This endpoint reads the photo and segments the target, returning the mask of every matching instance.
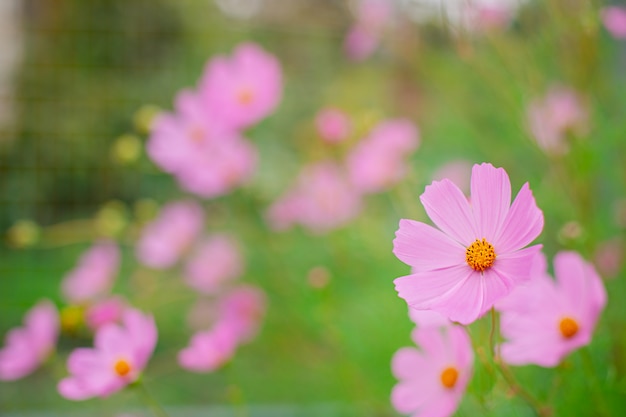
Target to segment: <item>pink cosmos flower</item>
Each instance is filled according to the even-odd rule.
[[[220,300],[218,307],[218,322],[215,326],[227,326],[236,337],[237,343],[243,343],[251,341],[257,334],[266,310],[266,297],[263,291],[256,287],[249,285],[240,285],[234,289]]]
[[[222,287],[224,283],[239,277],[243,272],[243,260],[236,241],[233,237],[226,235],[214,235],[200,243],[194,252],[190,260],[186,263],[185,274],[186,283],[191,287],[204,294],[212,294],[218,291]]]
[[[296,183],[291,189],[269,208],[267,215],[271,227],[278,229],[284,229],[294,223],[301,224],[314,233],[324,233],[344,225],[357,216],[361,209],[361,195],[350,186],[339,166],[332,162],[324,162],[305,167],[297,178]]]
[[[601,10],[601,18],[604,25],[614,38],[619,39],[626,39],[626,8],[617,6],[611,6],[605,7]]]
[[[173,265],[201,231],[204,223],[204,214],[201,206],[192,201],[179,201],[169,203],[163,207],[157,219],[145,226],[137,244],[136,251],[137,258],[144,264],[152,268],[159,269],[167,268]]]
[[[213,114],[227,126],[237,129],[246,128],[258,122],[273,112],[281,99],[282,91],[282,73],[278,60],[253,43],[243,43],[238,46],[231,57],[217,57],[211,60],[200,83],[200,92],[206,105],[207,111]]]
[[[564,154],[570,149],[567,140],[567,134],[584,135],[588,130],[588,112],[577,93],[570,89],[558,86],[553,86],[543,99],[534,100],[528,107],[528,120],[529,128],[537,143],[545,152],[553,154]]]
[[[85,313],[85,322],[94,331],[108,324],[120,322],[127,307],[126,303],[121,296],[113,296],[89,306]]]
[[[449,326],[442,328],[427,327],[415,329],[412,334],[413,341],[419,346],[420,350],[410,347],[403,348],[396,352],[392,360],[392,372],[399,381],[392,391],[391,400],[394,407],[398,412],[416,417],[428,417],[432,416],[445,417],[452,415],[457,408],[467,386],[473,370],[473,353],[470,340],[464,329],[458,326]]]
[[[534,364],[546,367],[556,366],[571,351],[590,343],[597,320],[606,303],[606,291],[601,280],[591,264],[584,261],[580,255],[574,252],[560,252],[555,256],[554,263],[556,282],[552,280],[545,270],[533,277],[526,286],[522,286],[512,292],[506,300],[501,316],[501,333],[507,341],[501,345],[501,357],[508,363],[514,365]],[[545,265],[545,259],[540,261]]]
[[[94,338],[94,348],[78,348],[70,354],[67,364],[70,376],[60,381],[58,388],[60,394],[64,397],[71,400],[83,400],[95,397],[106,397],[137,380],[152,354],[157,341],[157,330],[153,317],[134,309],[127,309],[124,314],[121,326],[114,324],[107,325],[98,330]]]
[[[16,328],[8,332],[5,339],[5,345],[0,351],[0,380],[17,380],[35,371],[47,358],[54,349],[58,338],[59,328],[59,316],[56,308],[49,300],[41,300],[25,316],[23,327]]]
[[[428,215],[439,229],[420,222],[402,219],[394,241],[394,253],[400,260],[413,267],[413,274],[395,279],[395,285],[400,297],[406,300],[411,307],[423,310],[434,310],[455,321],[465,324],[473,322],[493,306],[496,301],[510,292],[515,286],[529,278],[531,261],[542,245],[537,245],[523,249],[539,235],[543,227],[543,213],[538,209],[527,182],[523,186],[512,204],[509,178],[504,170],[485,163],[473,166],[471,180],[471,204],[458,187],[448,180],[436,181],[426,188],[420,199]]]
[[[197,372],[211,372],[217,369],[226,363],[233,357],[237,347],[238,341],[236,329],[223,323],[216,326],[211,330],[197,333],[192,337],[189,346],[180,351],[178,355],[178,361],[181,367],[190,371]]]
[[[321,110],[318,113],[315,120],[317,131],[322,139],[329,143],[337,143],[343,141],[350,135],[352,127],[350,120],[347,114],[340,110],[328,107]]]
[[[61,285],[63,295],[68,302],[76,304],[86,303],[108,293],[118,272],[120,261],[120,252],[115,242],[104,240],[95,244],[81,256],[76,267],[66,275]]]
[[[225,126],[223,121],[219,121],[213,113],[207,111],[206,105],[195,92],[185,90],[178,94],[176,101],[176,114],[163,113],[155,120],[147,146],[148,155],[160,168],[176,177],[181,187],[188,191],[205,198],[213,198],[227,193],[234,188],[243,184],[251,177],[256,168],[257,153],[255,147],[234,130]]]
[[[372,193],[379,192],[397,183],[405,176],[408,169],[404,158],[419,146],[419,136],[416,127],[410,121],[399,119],[382,122],[373,129],[371,133],[356,146],[347,157],[347,168],[350,181],[361,193]]]

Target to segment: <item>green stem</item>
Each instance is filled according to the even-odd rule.
[[[498,359],[500,354],[496,353],[495,343],[497,328],[498,328],[497,317],[495,307],[491,307],[491,327],[489,337],[489,346],[490,354],[494,362]]]
[[[156,417],[169,417],[166,412],[160,404],[150,393],[143,382],[140,379],[135,385],[139,389],[138,393],[140,398],[148,408],[150,408],[153,413]]]
[[[547,407],[543,405],[519,384],[516,380],[511,370],[501,359],[498,346],[496,353],[495,343],[497,336],[497,315],[494,307],[491,308],[491,329],[489,337],[489,347],[491,356],[496,369],[499,371],[505,381],[509,386],[513,393],[517,395],[531,407],[537,416],[542,417],[546,417],[551,415],[551,410]]]
[[[543,405],[521,386],[517,382],[512,372],[504,362],[497,358],[496,361],[496,367],[500,372],[512,391],[528,404],[533,410],[536,415],[540,417],[549,417],[552,413],[550,408]]]

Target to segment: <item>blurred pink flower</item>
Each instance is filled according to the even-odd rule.
[[[473,17],[473,25],[476,30],[488,31],[506,28],[514,17],[516,11],[511,4],[501,4],[491,3],[493,4],[478,5],[474,6]]]
[[[504,361],[513,365],[535,364],[546,367],[556,366],[565,356],[575,349],[590,343],[597,320],[606,303],[606,291],[601,280],[591,264],[584,261],[580,255],[575,252],[560,252],[555,256],[554,263],[556,282],[551,279],[545,270],[531,279],[527,285],[513,291],[509,296],[501,315],[501,333],[507,341],[501,345],[501,355]]]
[[[624,258],[624,252],[625,246],[623,241],[621,238],[617,237],[599,243],[593,255],[594,263],[600,274],[604,278],[614,278],[621,270]]]
[[[470,340],[465,330],[458,326],[449,326],[441,329],[430,327],[415,329],[412,334],[413,341],[419,346],[420,350],[410,347],[403,348],[396,352],[392,360],[392,373],[399,381],[392,390],[391,401],[397,411],[404,414],[409,414],[413,417],[425,417],[430,416],[447,417],[453,414],[458,407],[473,372],[473,353]]]
[[[357,4],[355,12],[355,21],[353,25],[349,30],[344,41],[344,47],[347,57],[355,61],[361,61],[366,59],[374,53],[378,47],[384,31],[391,21],[392,13],[392,4],[386,0],[360,0]]]
[[[337,143],[343,141],[350,135],[352,127],[350,120],[347,114],[338,109],[328,107],[319,111],[315,120],[317,131],[322,139],[329,143]]]
[[[94,331],[108,324],[120,322],[127,307],[126,302],[119,296],[112,296],[89,306],[85,313],[85,322]]]
[[[243,343],[251,341],[257,334],[266,310],[266,297],[263,291],[256,287],[249,285],[240,285],[232,290],[219,301],[218,310],[218,322],[215,326],[227,326],[233,333],[236,337],[237,343]]]
[[[213,294],[222,288],[223,284],[234,279],[239,277],[243,272],[244,268],[243,260],[236,240],[232,236],[226,235],[213,235],[200,243],[195,249],[191,257],[187,262],[185,268],[185,280],[188,285],[198,291],[205,294]]]
[[[158,218],[145,226],[136,246],[136,254],[141,263],[152,268],[161,269],[173,266],[182,254],[199,234],[204,224],[204,213],[201,206],[192,201],[180,201],[169,203],[162,208]]]
[[[121,326],[114,324],[107,325],[98,330],[94,338],[94,348],[77,348],[70,354],[67,364],[70,376],[60,381],[58,388],[60,394],[64,397],[71,400],[82,400],[94,397],[106,397],[138,379],[152,354],[157,342],[157,330],[153,317],[134,309],[127,309],[124,314]]]
[[[237,129],[246,128],[266,117],[274,111],[280,101],[282,93],[282,72],[278,60],[254,43],[244,43],[237,46],[231,58],[222,56],[211,59],[200,83],[200,92],[206,105],[207,112],[211,112],[227,126]]]
[[[588,130],[588,112],[577,93],[570,89],[558,86],[552,86],[544,98],[532,101],[528,108],[528,121],[530,130],[540,148],[551,154],[563,154],[569,150],[569,144],[567,140],[567,134],[584,135]]]
[[[207,142],[202,152],[196,153],[196,159],[189,162],[189,166],[184,170],[178,173],[177,178],[182,188],[201,197],[210,198],[226,194],[236,187],[243,185],[250,179],[256,170],[257,160],[257,152],[255,146],[240,138],[234,137],[230,140],[221,142],[215,141]]]
[[[367,137],[360,142],[350,153],[347,158],[347,168],[350,181],[360,193],[373,193],[382,191],[398,182],[405,176],[408,169],[405,160],[406,156],[416,149],[419,145],[419,136],[416,127],[409,121],[400,119],[384,121],[374,128]]]
[[[470,181],[469,181],[472,165],[469,161],[463,160],[453,160],[442,165],[432,174],[432,179],[438,181],[445,179],[449,180],[456,184],[464,194],[468,194],[470,191]]]
[[[178,361],[181,367],[190,371],[197,372],[211,372],[222,366],[234,356],[238,344],[237,338],[236,329],[225,324],[219,324],[209,331],[199,332],[192,337],[189,345],[178,353]]]
[[[345,52],[348,58],[354,61],[362,61],[366,59],[374,53],[378,47],[380,42],[378,34],[373,33],[365,27],[357,24],[352,27],[348,32],[344,41],[344,46]]]
[[[62,292],[64,297],[69,303],[80,304],[92,301],[101,296],[108,294],[118,273],[120,261],[120,252],[115,242],[104,240],[95,244],[81,256],[76,267],[65,276],[61,285]]]
[[[298,222],[300,201],[297,189],[294,187],[285,193],[270,206],[265,215],[266,220],[272,230],[277,231],[284,231],[288,229]]]
[[[42,300],[35,305],[26,315],[24,319],[24,326],[10,330],[5,338],[5,345],[0,351],[0,380],[17,380],[35,371],[47,358],[54,349],[58,338],[59,328],[59,315],[55,306],[49,300]]]
[[[601,10],[601,18],[604,25],[614,38],[619,39],[626,39],[626,8],[618,6],[611,6],[605,7]]]
[[[486,163],[473,166],[471,180],[471,205],[457,186],[447,179],[433,182],[420,197],[427,214],[439,229],[420,222],[402,219],[394,241],[394,254],[403,262],[413,267],[414,274],[398,278],[394,281],[399,294],[412,308],[437,311],[452,320],[465,324],[473,322],[493,306],[496,301],[509,293],[515,286],[529,278],[531,261],[542,245],[537,245],[523,249],[541,233],[543,226],[543,213],[538,209],[527,182],[523,186],[512,204],[509,178],[504,169]]]
[[[256,169],[257,152],[255,147],[234,130],[224,126],[222,121],[218,122],[214,114],[209,112],[199,96],[194,92],[186,90],[178,94],[176,101],[176,114],[163,113],[155,120],[147,146],[148,155],[160,168],[176,177],[182,188],[205,198],[211,198],[225,194],[248,180]]]
[[[347,181],[341,169],[337,164],[330,162],[324,162],[306,166],[299,175],[294,186],[275,202],[268,210],[267,217],[271,227],[278,230],[287,228],[294,223],[298,223],[315,233],[324,233],[344,225],[357,216],[361,209],[361,197]]]

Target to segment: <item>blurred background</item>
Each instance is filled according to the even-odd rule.
[[[540,240],[550,257],[561,249],[574,249],[596,262],[609,288],[609,304],[591,348],[612,414],[626,409],[626,312],[617,295],[626,292],[621,262],[626,221],[626,141],[626,42],[605,29],[599,13],[607,5],[600,1],[564,0],[485,2],[499,14],[468,18],[458,11],[464,1],[389,0],[391,15],[383,20],[370,53],[351,52],[345,38],[359,19],[359,2],[334,0],[0,0],[0,229],[4,234],[0,256],[0,335],[20,324],[24,314],[38,299],[49,298],[62,308],[61,281],[97,237],[115,238],[122,250],[122,262],[114,290],[157,318],[159,342],[144,379],[154,395],[173,415],[260,416],[395,416],[388,397],[395,381],[389,368],[393,352],[411,343],[406,304],[395,293],[392,280],[409,271],[391,252],[394,233],[401,217],[427,221],[418,197],[445,164],[458,163],[468,181],[471,164],[487,161],[507,169],[514,193],[528,180],[547,221]],[[151,116],[171,108],[177,91],[197,84],[210,57],[230,54],[241,41],[256,42],[280,61],[284,77],[283,96],[278,110],[245,133],[259,151],[258,171],[247,185],[224,196],[206,200],[186,193],[145,154]],[[187,197],[200,201],[207,214],[207,230],[232,232],[240,240],[246,266],[242,280],[264,289],[268,299],[267,315],[257,338],[237,351],[236,357],[216,372],[195,375],[179,368],[174,357],[190,338],[186,317],[196,297],[180,281],[180,270],[152,271],[137,266],[133,245],[142,228],[166,202]],[[321,145],[313,123],[318,110],[330,106],[340,108],[352,118],[356,137],[362,137],[380,120],[403,117],[417,125],[421,142],[402,181],[383,192],[367,196],[362,212],[350,224],[321,235],[299,227],[278,234],[266,225],[264,212],[290,183],[302,165],[338,153]],[[0,415],[149,415],[132,392],[124,392],[105,400],[70,402],[57,394],[56,384],[66,373],[64,361],[72,347],[91,345],[89,338],[62,336],[57,358],[20,382],[0,382]],[[529,107],[557,85],[575,92],[585,110],[584,127],[567,129],[568,151],[565,155],[543,147],[533,131]],[[519,370],[519,379],[545,398],[550,388],[567,391],[552,395],[557,415],[593,415],[584,377],[576,373],[577,357],[560,367],[557,385],[551,371],[529,366]],[[490,416],[533,416],[524,403],[506,393],[491,394],[495,383],[478,370],[457,416],[485,414],[478,398],[490,392]],[[478,338],[488,331],[488,323],[477,322],[471,329]]]

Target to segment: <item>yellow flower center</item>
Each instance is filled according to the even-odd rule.
[[[248,88],[243,88],[238,91],[237,95],[237,99],[239,103],[243,105],[247,105],[251,103],[253,101],[254,97],[253,91],[252,91]]]
[[[76,332],[79,328],[84,322],[84,307],[75,305],[64,307],[61,311],[60,317],[61,327],[64,331],[71,334]]]
[[[571,338],[577,334],[579,329],[578,323],[573,319],[569,317],[565,317],[560,321],[559,325],[559,329],[563,337],[567,339]]]
[[[456,368],[452,367],[448,367],[442,372],[440,377],[442,385],[447,388],[450,389],[454,387],[457,381],[458,377],[458,372]]]
[[[121,377],[123,377],[127,375],[131,372],[131,367],[129,363],[125,360],[121,359],[115,363],[114,368],[115,372]]]
[[[468,265],[476,271],[482,272],[491,267],[496,259],[496,254],[493,246],[484,238],[481,240],[476,239],[466,250],[466,261]]]

